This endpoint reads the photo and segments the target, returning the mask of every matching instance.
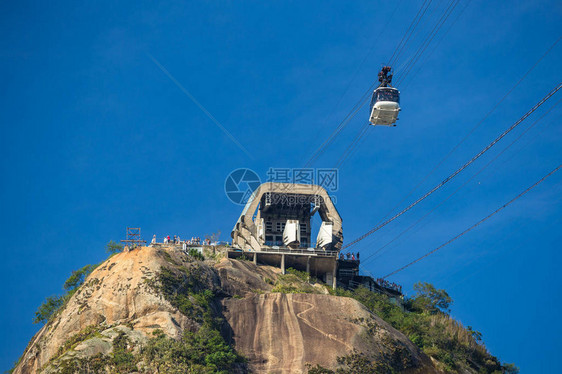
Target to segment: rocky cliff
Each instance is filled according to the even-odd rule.
[[[302,373],[318,365],[331,370],[343,365],[343,357],[353,356],[368,360],[378,372],[439,373],[428,357],[419,350],[408,338],[375,315],[354,299],[329,295],[326,287],[320,284],[303,284],[306,293],[284,293],[273,287],[286,280],[277,268],[266,266],[257,266],[248,261],[228,260],[215,253],[212,260],[199,261],[173,247],[144,247],[128,252],[119,253],[98,266],[66,303],[32,339],[15,369],[14,373],[95,372],[208,372]],[[220,339],[234,347],[239,358],[221,343]],[[221,355],[204,350],[215,346],[220,347]],[[174,342],[187,340],[192,344],[179,346]],[[205,356],[205,361],[197,361],[197,352]],[[211,334],[214,327],[221,333],[218,337]],[[200,369],[194,370],[193,362],[198,362]]]

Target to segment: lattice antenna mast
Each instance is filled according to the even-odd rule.
[[[126,235],[127,239],[123,240],[121,240],[121,242],[129,244],[131,248],[134,248],[139,245],[144,244],[147,242],[141,238],[141,228],[139,228],[127,227],[126,231]]]

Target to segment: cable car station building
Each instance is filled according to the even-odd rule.
[[[359,276],[359,259],[345,259],[340,253],[343,240],[342,219],[326,190],[321,186],[306,184],[294,184],[269,182],[261,185],[253,192],[231,232],[233,250],[227,252],[229,258],[249,257],[256,264],[263,264],[280,267],[284,274],[285,269],[291,267],[297,270],[304,271],[333,287],[340,286],[350,290],[362,286],[374,292],[383,293],[395,299],[401,295],[401,290],[386,286],[370,276]],[[312,241],[312,233],[311,222],[316,213],[321,220],[315,244]]]
[[[309,184],[296,184],[267,182],[259,186],[249,199],[231,233],[233,248],[238,249],[227,253],[231,259],[244,255],[253,259],[254,263],[261,263],[281,267],[283,272],[289,267],[304,271],[335,287],[337,282],[337,258],[343,242],[342,220],[329,195],[323,187]],[[321,222],[315,244],[312,240],[311,220],[315,214],[319,215]]]

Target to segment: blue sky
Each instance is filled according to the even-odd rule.
[[[335,128],[375,79],[381,64],[391,56],[422,1],[391,2],[280,2],[239,1],[217,2],[101,2],[70,5],[66,2],[3,2],[0,6],[0,173],[0,231],[4,240],[0,275],[1,293],[0,368],[8,369],[40,326],[31,324],[36,308],[46,296],[62,292],[61,285],[73,269],[103,260],[106,241],[123,239],[126,226],[141,226],[145,237],[179,234],[183,237],[199,236],[220,230],[225,241],[241,210],[224,195],[224,181],[232,169],[250,167],[265,179],[268,167],[300,167]],[[400,86],[402,110],[397,128],[370,128],[363,143],[341,169],[337,197],[347,242],[357,237],[384,218],[482,118],[560,36],[562,5],[555,1],[527,2],[462,0],[416,66]],[[553,315],[560,307],[560,260],[561,175],[557,174],[477,229],[423,261],[392,277],[411,294],[413,282],[426,281],[448,290],[455,301],[451,314],[482,333],[489,349],[503,361],[514,362],[526,373],[556,372],[561,330]],[[558,105],[491,165],[414,228],[380,252],[381,256],[364,266],[376,276],[382,276],[448,240],[522,191],[560,163],[562,131],[557,121],[562,112]],[[402,207],[430,189],[500,134],[560,82],[562,46],[560,42],[467,140],[403,203]],[[468,169],[420,205],[355,247],[365,256],[381,247],[451,194],[562,97],[560,92]],[[331,168],[369,116],[366,108],[355,117],[314,166]],[[395,68],[410,58],[446,8],[448,1],[434,0]],[[174,84],[149,56],[156,60],[250,152],[250,158]]]

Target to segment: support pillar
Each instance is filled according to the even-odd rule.
[[[256,266],[257,264],[257,254],[255,251],[253,254],[253,262]]]
[[[333,274],[333,286],[332,286],[334,290],[336,289],[337,281],[337,260],[334,261]]]
[[[310,271],[310,261],[311,257],[309,256],[308,255],[307,260],[306,271],[309,277],[311,276]]]
[[[282,274],[286,274],[285,267],[285,254],[282,254],[281,261],[281,266]]]

